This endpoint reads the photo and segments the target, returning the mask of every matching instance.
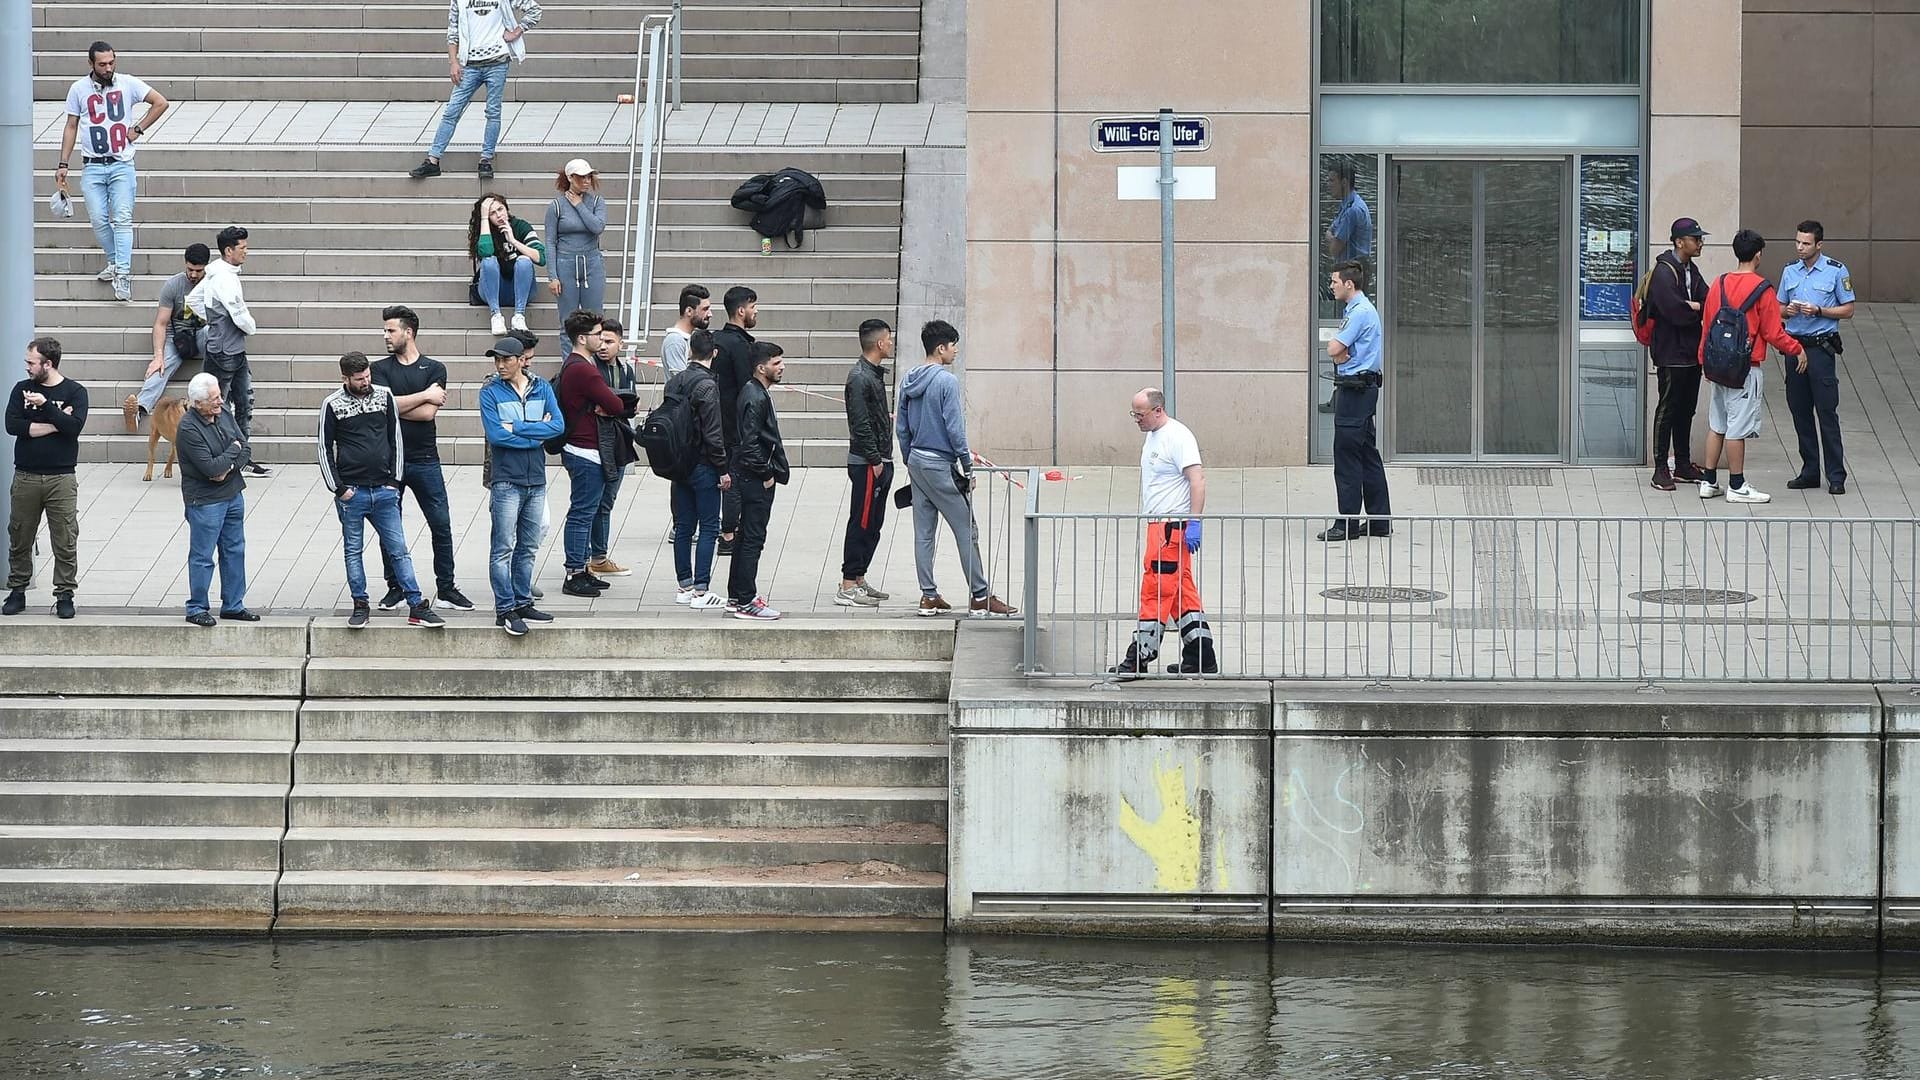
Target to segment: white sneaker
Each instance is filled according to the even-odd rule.
[[[783,613],[770,607],[757,597],[751,604],[736,608],[732,613],[734,618],[750,621],[773,621],[782,618]]]
[[[507,325],[503,316],[496,312],[490,317],[490,333],[496,338],[504,338],[507,333]]]
[[[130,302],[132,298],[131,279],[130,275],[121,274],[114,277],[112,281],[112,288],[115,299],[124,302]]]
[[[834,601],[836,605],[846,607],[878,607],[881,602],[857,586],[838,589]]]
[[[1710,499],[1722,494],[1722,490],[1713,482],[1702,480],[1699,484],[1699,496],[1703,499]]]
[[[114,280],[119,274],[118,268],[115,264],[109,263],[96,275],[96,280],[104,282],[108,282]]]
[[[707,591],[693,596],[688,603],[688,608],[696,610],[709,610],[727,605],[726,599],[718,593]]]
[[[1726,493],[1727,500],[1731,503],[1744,503],[1763,504],[1771,501],[1771,496],[1755,488],[1748,482],[1738,489],[1729,489]]]
[[[511,328],[516,331],[527,332],[529,329],[525,316],[519,312],[515,312],[511,318]]]
[[[687,605],[695,598],[695,591],[690,587],[678,588],[673,601],[678,605]]]

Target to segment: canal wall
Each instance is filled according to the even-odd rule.
[[[1837,685],[1783,687],[1132,682],[1102,686],[1019,677],[1017,628],[962,627],[951,694],[948,926],[961,931],[1203,936],[1253,936],[1874,947],[1920,944],[1920,805],[1910,805],[1920,748],[1920,700],[1910,688]]]

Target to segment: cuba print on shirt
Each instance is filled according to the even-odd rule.
[[[144,82],[129,76],[117,75],[112,83],[104,87],[87,78],[76,81],[69,93],[66,109],[68,114],[80,118],[82,152],[91,157],[124,157],[132,155],[134,144],[130,137],[135,107],[147,99],[151,90]]]

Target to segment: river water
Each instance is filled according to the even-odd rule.
[[[0,939],[0,1077],[338,1077],[359,1080],[674,1078],[1302,1078],[1892,1078],[1920,1076],[1920,957],[1894,956],[1019,940],[944,941],[931,935],[633,933],[422,937],[137,940]]]

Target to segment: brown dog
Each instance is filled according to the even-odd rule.
[[[168,453],[163,472],[163,478],[172,478],[176,456],[175,448],[177,429],[185,408],[185,401],[181,397],[164,397],[157,403],[150,416],[150,424],[148,458],[143,481],[152,481],[159,439],[165,438],[168,443]]]

